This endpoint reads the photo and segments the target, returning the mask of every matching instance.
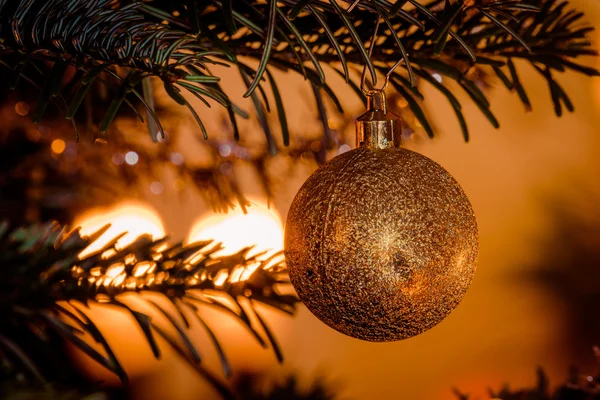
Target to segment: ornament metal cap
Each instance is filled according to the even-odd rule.
[[[378,149],[400,147],[402,141],[400,116],[388,111],[385,93],[383,90],[371,90],[367,95],[367,112],[356,119],[356,143],[357,147],[364,147]]]

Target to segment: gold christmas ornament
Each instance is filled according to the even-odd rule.
[[[300,298],[312,313],[329,326],[349,336],[370,341],[395,341],[418,335],[439,323],[460,303],[475,273],[478,250],[478,236],[476,220],[467,196],[451,175],[435,162],[410,150],[399,148],[401,134],[399,117],[387,111],[384,91],[369,92],[369,111],[357,119],[357,143],[360,147],[336,157],[319,168],[306,182],[295,197],[288,214],[285,232],[285,255],[291,281]]]

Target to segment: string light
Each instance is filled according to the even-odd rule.
[[[157,195],[162,193],[164,189],[164,185],[161,182],[155,181],[150,184],[150,190],[152,193]]]
[[[330,129],[336,130],[341,128],[342,124],[341,119],[332,117],[328,119],[328,125]]]
[[[405,98],[401,98],[397,100],[397,106],[401,108],[404,108],[408,106],[408,103],[406,99]]]
[[[352,149],[351,148],[349,145],[345,144],[344,144],[340,146],[338,150],[338,154],[342,154]]]
[[[64,140],[60,139],[55,139],[51,144],[51,149],[53,153],[58,155],[63,153],[66,147],[66,144]]]
[[[15,111],[18,115],[22,116],[26,116],[29,112],[30,111],[30,107],[27,103],[23,102],[17,102],[15,106]]]
[[[227,157],[231,155],[232,151],[232,147],[226,144],[225,144],[220,146],[219,147],[219,152],[222,157]]]
[[[173,164],[178,166],[183,164],[184,162],[184,158],[182,154],[177,152],[174,152],[170,154],[170,160]]]
[[[124,163],[125,159],[122,153],[114,153],[112,157],[112,162],[116,165],[121,165]]]
[[[134,165],[138,163],[139,159],[139,157],[137,153],[133,151],[130,151],[126,153],[125,158],[125,162],[130,165]]]
[[[222,164],[221,163],[220,169],[219,167],[221,173],[224,175],[229,175],[233,172],[233,168],[231,164],[231,163],[226,162]]]

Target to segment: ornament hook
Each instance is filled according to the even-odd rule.
[[[375,88],[377,81],[376,75],[372,75],[372,84],[369,84],[370,89],[366,89],[366,79],[367,65],[365,65],[362,72],[360,89],[367,98],[367,112],[359,117],[356,121],[356,144],[359,146],[376,149],[383,149],[397,147],[401,146],[401,126],[400,117],[388,111],[385,91],[395,70],[405,58],[400,58],[386,74],[384,83],[381,88]],[[369,57],[372,57],[372,55],[382,18],[378,18],[375,29],[369,48]],[[357,0],[353,5],[358,4]]]
[[[367,100],[367,112],[360,116],[356,121],[356,145],[358,146],[376,149],[383,149],[396,147],[400,147],[402,138],[401,133],[401,124],[400,117],[392,112],[388,112],[385,91],[381,89],[368,91]]]
[[[384,89],[378,90],[372,90],[367,93],[367,110],[371,111],[372,110],[381,110],[384,114],[388,114],[386,95]],[[375,101],[378,100],[378,102]]]
[[[368,84],[372,88],[368,90],[365,89],[366,83],[366,65],[363,70],[361,78],[361,84],[360,88],[362,92],[365,96],[372,96],[376,92],[381,92],[385,91],[390,82],[391,76],[396,69],[404,60],[404,58],[402,58],[394,64],[390,69],[385,76],[384,83],[382,87],[378,89],[373,87],[375,84]]]
[[[370,104],[373,97],[380,96],[381,102],[381,106],[387,111],[387,106],[385,103],[385,91],[389,84],[391,76],[399,65],[404,61],[404,57],[403,57],[395,63],[386,74],[383,86],[379,89],[375,88],[377,81],[377,77],[372,75],[372,83],[369,84],[370,88],[368,91],[365,87],[366,85],[366,79],[367,65],[365,65],[362,72],[360,88],[362,92],[367,98]],[[377,40],[378,31],[381,23],[381,18],[378,18],[370,45],[368,54],[370,59],[372,56],[375,44]],[[357,1],[350,7],[353,7],[359,2]]]

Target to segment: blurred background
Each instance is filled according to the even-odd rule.
[[[301,306],[295,318],[268,310],[264,311],[283,350],[285,362],[280,366],[271,352],[258,347],[248,333],[227,317],[211,315],[235,369],[263,374],[276,379],[294,372],[305,386],[319,377],[342,399],[454,399],[453,386],[482,399],[489,387],[534,385],[536,367],[543,366],[553,383],[563,382],[571,365],[592,369],[595,363],[592,346],[600,344],[600,182],[597,175],[600,170],[600,81],[567,72],[557,77],[570,94],[577,111],[556,119],[546,82],[525,65],[519,65],[534,111],[527,114],[515,94],[508,93],[499,82],[490,80],[490,99],[502,128],[494,130],[471,102],[463,102],[473,138],[465,144],[451,107],[434,91],[424,87],[429,113],[440,134],[432,140],[417,129],[405,145],[437,161],[456,178],[470,198],[479,222],[480,254],[477,275],[461,305],[442,323],[422,335],[397,343],[373,344],[346,337],[325,326]],[[50,160],[68,157],[81,164],[75,172],[31,168],[8,183],[5,173],[0,181],[4,215],[33,222],[64,213],[64,220],[93,231],[109,221],[135,233],[148,232],[158,237],[166,233],[174,239],[216,238],[231,250],[255,243],[262,249],[281,249],[286,212],[298,188],[317,166],[321,122],[316,118],[314,94],[300,77],[291,76],[279,81],[297,155],[268,158],[258,150],[265,140],[255,120],[241,126],[242,144],[236,145],[219,109],[206,110],[215,116],[208,128],[211,144],[199,142],[193,117],[159,96],[157,101],[167,119],[168,153],[144,143],[149,153],[126,151],[129,141],[146,140],[145,127],[125,117],[116,122],[124,140],[110,138],[99,155],[86,137],[77,147],[69,127],[49,124],[31,128],[28,105],[13,97],[5,99],[3,131],[23,130],[27,135],[9,145],[46,152]],[[105,330],[133,380],[132,397],[139,399],[212,399],[211,389],[191,367],[172,353],[157,361],[128,317],[109,310],[98,310],[98,325]],[[338,152],[353,144],[353,118],[363,112],[362,104],[335,74],[329,74],[340,99],[345,99],[346,117],[331,112],[329,127],[338,132]],[[239,206],[228,214],[219,213],[216,186],[234,199],[244,196],[251,203],[245,216]],[[78,364],[90,375],[116,385],[118,380],[74,351]],[[600,26],[600,4],[590,0],[573,0],[573,6],[585,11],[592,26]],[[233,72],[224,85],[230,95],[241,98],[244,84]],[[69,178],[77,187],[84,180],[107,183],[87,193],[69,190]],[[3,171],[13,164],[8,145],[11,136],[4,133]],[[106,162],[106,177],[87,171],[86,164]],[[21,179],[26,201],[13,189],[16,178]],[[583,63],[600,68],[600,61],[590,58]],[[218,368],[216,355],[210,355],[207,362]],[[181,173],[184,164],[196,173]],[[130,183],[119,186],[112,183],[117,179]],[[165,164],[150,162],[159,157]],[[76,158],[89,151],[83,161]]]

